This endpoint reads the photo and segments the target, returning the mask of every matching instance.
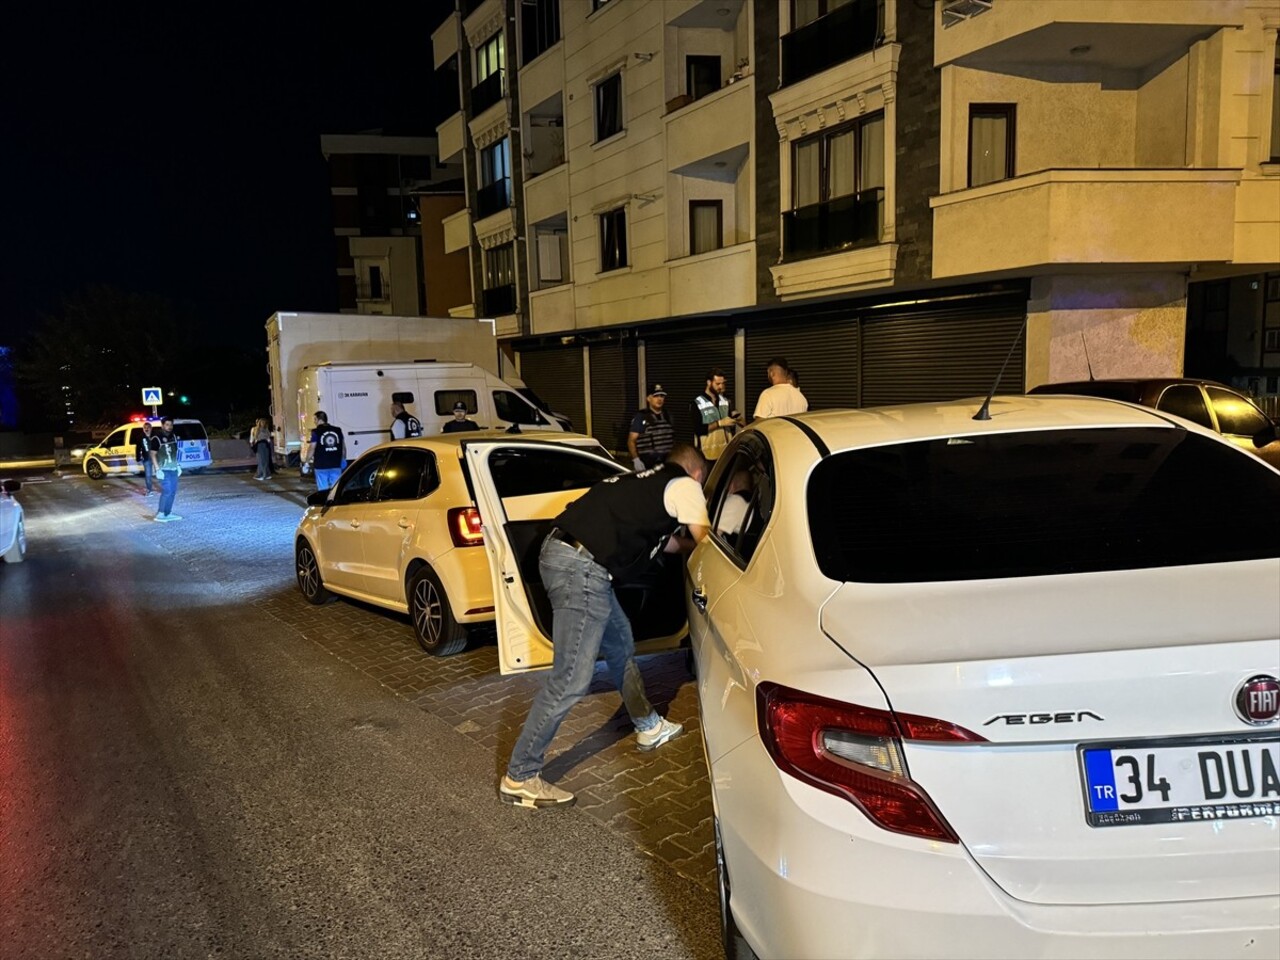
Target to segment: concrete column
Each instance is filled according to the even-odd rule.
[[[1033,278],[1028,304],[1026,388],[1045,383],[1089,379],[1091,365],[1093,378],[1182,376],[1186,325],[1186,274],[1179,272],[1136,272],[1101,275],[1058,274]]]

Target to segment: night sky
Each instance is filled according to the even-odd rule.
[[[0,343],[16,341],[42,312],[56,309],[62,297],[94,282],[168,297],[194,312],[202,337],[262,348],[263,322],[276,309],[333,310],[336,299],[327,174],[319,147],[319,135],[382,128],[390,134],[433,133],[431,32],[453,4],[420,3],[417,23],[399,16],[405,8],[348,8],[340,17],[321,5],[139,8],[20,4],[6,12],[6,47],[2,65],[4,229],[0,233],[7,297],[0,311]]]

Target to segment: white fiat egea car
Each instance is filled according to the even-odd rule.
[[[1087,398],[998,397],[987,420],[973,419],[980,401],[829,412],[765,421],[736,438],[707,481],[713,532],[688,559],[688,616],[714,804],[724,939],[732,957],[1274,957],[1280,948],[1280,472],[1201,427],[1153,410]]]

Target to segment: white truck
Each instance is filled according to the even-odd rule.
[[[503,361],[491,320],[482,319],[278,312],[266,321],[275,459],[281,464],[296,462],[302,440],[309,436],[314,409],[323,409],[348,435],[359,434],[362,449],[374,442],[378,432],[387,440],[392,394],[414,393],[409,410],[423,422],[425,432],[438,432],[437,393],[449,388],[438,380],[442,374],[460,380],[459,389],[475,391],[475,402],[468,407],[478,424],[503,427],[514,421],[569,429],[568,421],[550,411],[511,371],[501,380]],[[433,388],[428,396],[420,382],[430,368],[438,371],[430,377]],[[517,405],[498,393],[510,392],[523,402]],[[516,420],[502,419],[496,404]],[[367,395],[338,398],[338,392]],[[460,384],[477,378],[484,383]]]

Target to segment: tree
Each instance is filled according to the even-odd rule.
[[[118,421],[140,405],[140,388],[171,382],[188,350],[187,325],[183,323],[171,303],[163,298],[97,285],[67,297],[58,313],[45,316],[15,354],[15,377],[26,386],[49,422],[66,426]]]

